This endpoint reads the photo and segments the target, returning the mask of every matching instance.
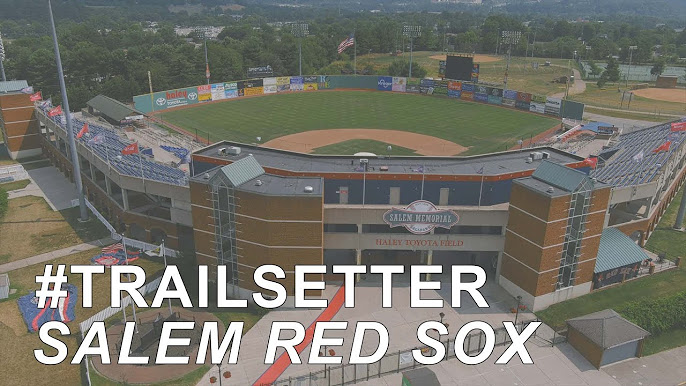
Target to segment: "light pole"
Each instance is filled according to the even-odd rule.
[[[210,76],[211,76],[210,72],[208,59],[207,42],[207,36],[206,32],[203,32],[204,38],[204,50],[206,66],[206,75],[207,83],[209,86],[210,82]]]
[[[517,301],[517,305],[515,319],[514,324],[516,328],[516,326],[518,318],[518,316],[520,308],[522,297],[523,296],[519,295],[516,297]]]
[[[5,59],[4,44],[3,46],[2,36],[0,32],[0,73],[2,81],[6,81],[6,77],[3,63]]]
[[[639,47],[635,46],[630,46],[628,47],[630,55],[629,66],[626,77],[625,87],[629,88],[628,87],[628,82],[632,64],[632,57],[633,51],[637,49]]]
[[[74,176],[74,180],[76,185],[80,209],[80,221],[84,222],[88,220],[88,214],[83,191],[82,179],[80,169],[80,165],[74,135],[72,128],[72,122],[64,76],[59,48],[52,9],[50,0],[48,0],[49,12],[49,17],[51,25],[54,48],[58,74],[58,80],[60,85],[63,108],[66,120],[66,128],[69,144]]]
[[[292,25],[292,32],[293,36],[299,39],[299,75],[302,76],[302,38],[303,38],[309,35],[309,25],[306,23],[297,23]]]
[[[505,74],[504,79],[504,89],[503,91],[507,90],[508,78],[509,68],[511,59],[511,55],[512,45],[517,45],[521,37],[521,31],[502,31],[502,35],[501,44],[508,44],[508,58],[506,66]]]
[[[411,25],[405,25],[403,28],[403,35],[410,38],[410,51],[409,72],[408,77],[411,78],[412,76],[412,70],[413,48],[413,39],[421,36],[421,26]]]

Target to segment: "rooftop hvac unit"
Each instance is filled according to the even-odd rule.
[[[543,158],[543,153],[539,152],[534,152],[532,153],[533,157],[532,156],[533,160],[542,160]]]
[[[548,193],[552,194],[553,192],[554,194],[554,188],[552,187],[548,187],[547,192]]]
[[[533,161],[532,157],[527,157],[526,162],[527,163],[532,163]]]
[[[359,163],[362,164],[368,164],[369,162],[369,160],[367,159],[363,158],[359,160]]]
[[[550,157],[550,153],[546,152],[542,152],[542,158],[545,159],[549,159]]]
[[[313,193],[313,187],[311,186],[305,186],[305,189],[304,189],[306,193]]]
[[[241,149],[240,147],[232,146],[228,148],[228,154],[233,155],[235,156],[240,154],[241,153]]]
[[[380,166],[379,169],[381,171],[388,171],[389,169],[389,167],[387,166]]]
[[[226,150],[228,150],[224,147],[218,149],[218,155],[224,155],[226,154]]]
[[[262,181],[258,179],[259,180],[256,180],[255,184],[256,186],[260,186],[264,183]]]

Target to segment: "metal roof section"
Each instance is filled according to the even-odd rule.
[[[588,175],[580,171],[555,163],[544,160],[536,169],[532,175],[534,179],[541,181],[557,188],[562,189],[567,192],[574,192],[585,181],[589,178]]]
[[[249,181],[265,174],[264,170],[253,156],[249,154],[249,156],[228,165],[221,167],[213,179],[218,176],[222,176],[229,182],[232,187],[239,187]]]
[[[21,92],[21,90],[29,87],[26,80],[14,80],[10,81],[0,81],[0,93],[12,93]]]
[[[364,169],[360,163],[363,158],[367,161],[367,173],[380,173],[462,175],[478,177],[484,176],[504,176],[503,180],[518,177],[509,175],[533,170],[543,161],[539,160],[528,161],[530,151],[544,151],[550,154],[550,161],[563,164],[572,164],[581,162],[585,158],[556,149],[547,147],[517,150],[474,156],[389,156],[379,155],[375,157],[314,155],[226,141],[223,141],[204,148],[194,153],[196,155],[225,160],[233,162],[251,154],[265,167],[304,173],[312,172],[351,173],[363,173]],[[241,147],[243,151],[239,155],[219,154],[217,150],[231,146]],[[387,170],[381,171],[381,167],[387,167]]]
[[[602,233],[594,273],[598,273],[641,262],[649,257],[631,238],[615,228],[606,228]]]
[[[611,309],[607,309],[602,311],[597,312],[573,319],[567,320],[567,324],[578,331],[600,347],[606,349],[630,342],[645,338],[650,333],[620,316],[618,313]]]
[[[101,94],[89,100],[86,104],[106,116],[116,121],[121,121],[130,116],[141,115],[141,113],[123,103]]]

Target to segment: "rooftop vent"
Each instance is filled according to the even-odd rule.
[[[307,193],[313,193],[313,189],[314,190],[312,186],[305,186],[304,192],[305,191]]]
[[[527,163],[532,163],[533,161],[532,157],[527,157],[526,162]]]
[[[226,150],[228,150],[224,147],[218,149],[218,155],[226,155]]]
[[[228,154],[233,155],[235,156],[240,154],[241,152],[241,147],[231,146],[227,149]]]
[[[380,166],[379,169],[381,171],[388,171],[389,169],[389,167],[387,166]]]
[[[554,194],[554,188],[552,187],[548,187],[547,192],[548,193],[552,194],[553,192]]]
[[[209,173],[205,173],[203,176],[203,177],[205,180],[209,180],[210,178],[210,177]]]
[[[256,179],[255,185],[258,186],[262,186],[263,184],[263,182],[262,181],[258,179],[257,181]]]

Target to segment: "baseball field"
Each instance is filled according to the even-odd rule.
[[[471,155],[505,150],[515,145],[520,138],[526,140],[556,126],[558,120],[521,111],[446,98],[409,94],[356,91],[319,91],[244,98],[177,109],[158,114],[162,120],[193,134],[198,130],[199,135],[205,138],[209,132],[211,142],[226,140],[248,143],[258,143],[290,150],[326,154],[339,153],[348,154],[361,151],[383,152],[388,144],[397,149],[396,155],[414,152],[418,155]]]

